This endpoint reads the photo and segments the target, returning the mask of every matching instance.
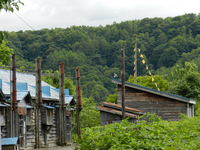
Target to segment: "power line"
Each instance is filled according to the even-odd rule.
[[[19,19],[31,29],[31,30],[35,30],[24,18],[20,16],[15,12],[14,13],[18,18]]]

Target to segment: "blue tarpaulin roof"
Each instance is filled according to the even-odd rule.
[[[69,89],[64,89],[64,93],[66,97],[67,96],[69,95]]]
[[[36,88],[35,86],[36,82],[36,77],[32,74],[18,72],[16,73],[17,83],[17,94],[19,90],[20,91],[29,91],[31,96],[34,97],[36,96]],[[42,98],[55,99],[59,100],[59,89],[57,89],[54,87],[43,81],[42,82]],[[2,92],[5,94],[10,94],[10,76],[11,78],[10,73],[11,73],[10,70],[6,70],[0,69],[0,87],[2,81]],[[70,92],[69,93],[69,89],[65,89],[65,96],[68,96]],[[21,93],[18,97],[22,97]]]
[[[18,139],[18,137],[14,137],[10,138],[2,138],[1,140],[1,144],[4,145],[17,145]]]
[[[23,82],[17,82],[16,85],[17,90],[23,91],[27,91],[28,89],[27,83]]]
[[[45,94],[47,96],[51,96],[50,87],[51,86],[42,86],[42,94],[44,95]]]
[[[69,89],[64,89],[64,92],[65,96],[69,96]],[[54,90],[59,93],[59,89],[57,88],[54,89]]]

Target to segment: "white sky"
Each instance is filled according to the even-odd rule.
[[[53,28],[60,27],[64,28],[69,27],[73,25],[83,25],[96,26],[110,24],[114,22],[119,22],[129,20],[141,19],[147,17],[169,17],[180,15],[187,13],[193,13],[197,14],[200,13],[200,0],[21,0],[24,2],[24,6],[21,6],[19,11],[16,13],[32,26],[35,30],[45,28]],[[31,30],[23,21],[19,19],[15,13],[6,12],[2,11],[0,14],[0,30],[16,31],[21,30]]]

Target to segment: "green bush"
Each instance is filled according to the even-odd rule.
[[[143,120],[138,122],[134,124],[129,122],[125,120],[120,123],[118,123],[102,126],[90,128],[85,129],[82,135],[82,139],[80,142],[80,149],[83,150],[142,150],[187,150],[185,149],[195,150],[200,149],[200,117],[196,117],[194,118],[190,118],[172,122],[155,119],[157,121],[149,122]],[[151,120],[154,120],[151,115]]]

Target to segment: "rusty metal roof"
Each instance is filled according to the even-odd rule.
[[[115,109],[102,106],[97,106],[97,108],[98,110],[110,113],[117,115],[120,115],[121,117],[122,113],[121,111]],[[125,116],[125,117],[136,118],[139,116],[134,114],[128,113],[126,111]]]
[[[102,105],[108,107],[113,108],[118,110],[122,110],[122,106],[118,104],[107,102],[103,102]],[[143,113],[144,111],[134,108],[129,107],[125,107],[125,110],[128,112],[139,114],[137,113]]]
[[[122,114],[122,106],[117,104],[107,102],[103,102],[102,105],[103,106],[97,106],[97,108],[98,110],[114,114],[119,115],[121,116]],[[139,116],[144,114],[145,113],[141,110],[135,109],[136,108],[125,107],[125,115],[126,117],[135,118],[139,117]]]

